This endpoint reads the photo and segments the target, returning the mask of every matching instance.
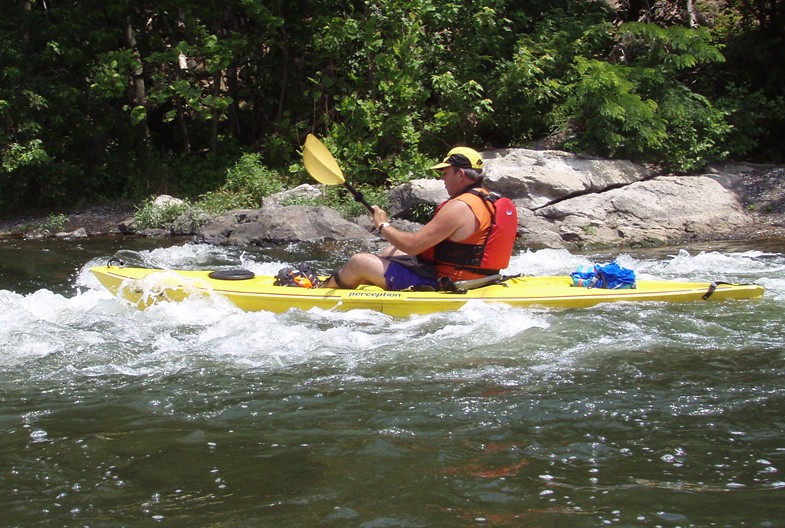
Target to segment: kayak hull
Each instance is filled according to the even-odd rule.
[[[708,282],[638,281],[637,288],[613,290],[594,288],[573,287],[570,276],[519,277],[507,280],[502,284],[486,286],[463,293],[442,292],[386,291],[374,286],[362,286],[353,290],[325,288],[312,289],[278,286],[273,285],[274,276],[258,276],[236,280],[226,280],[209,278],[210,271],[170,270],[126,267],[101,266],[90,268],[101,284],[114,294],[143,309],[158,302],[180,302],[191,296],[221,296],[245,311],[267,311],[282,313],[292,309],[308,310],[314,308],[343,311],[357,309],[373,310],[397,317],[457,310],[472,300],[501,303],[517,307],[537,306],[563,308],[583,308],[609,302],[631,302],[654,301],[677,302],[702,301],[713,285]],[[763,287],[753,284],[717,284],[706,300],[747,299],[761,297],[764,291]]]

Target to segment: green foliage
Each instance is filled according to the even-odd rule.
[[[214,213],[218,213],[232,209],[260,207],[265,197],[284,190],[286,182],[280,175],[263,164],[259,154],[244,154],[227,172],[225,182],[219,189],[202,194],[196,204],[201,208]]]
[[[741,159],[756,151],[761,146],[766,146],[770,144],[770,130],[785,127],[785,96],[779,96],[772,98],[767,97],[761,90],[753,90],[749,87],[737,85],[731,82],[727,87],[726,94],[718,99],[717,106],[728,114],[728,122],[731,128],[726,144],[730,157]]]
[[[51,163],[52,159],[46,152],[43,147],[43,142],[39,139],[32,139],[24,145],[16,143],[10,143],[2,153],[2,162],[0,165],[3,173],[11,173],[24,167],[32,167],[41,168]]]
[[[384,4],[368,1],[367,9],[347,18],[328,17],[320,21],[315,39],[316,51],[331,62],[340,62],[342,69],[320,69],[311,80],[315,83],[311,93],[334,101],[334,114],[328,125],[328,136],[348,172],[354,175],[355,181],[378,185],[390,178],[403,179],[409,177],[422,134],[423,114],[429,93],[427,87],[428,76],[424,53],[428,36],[422,19],[409,9],[416,7],[427,10],[432,2],[388,2]],[[343,42],[344,46],[336,46],[336,42]]]
[[[296,205],[316,207],[321,206],[329,207],[337,211],[345,218],[353,218],[367,214],[365,207],[357,201],[342,187],[334,186],[322,186],[322,193],[318,196],[304,196],[288,198],[282,201],[282,205]],[[369,203],[384,208],[389,205],[386,192],[383,188],[366,186],[361,186],[357,188]]]
[[[727,113],[714,107],[704,96],[676,88],[664,97],[660,113],[667,124],[667,138],[663,148],[655,151],[663,161],[663,165],[674,170],[685,171],[697,170],[705,166],[709,161],[726,159],[728,153],[725,149],[726,139],[730,134],[732,127],[727,121]]]
[[[155,179],[158,183],[156,191],[160,193],[167,193],[193,197],[219,188],[226,182],[227,172],[236,161],[241,154],[235,152],[233,147],[227,143],[223,149],[227,154],[220,154],[207,153],[203,155],[186,155],[170,153],[165,156],[153,156],[149,171],[155,175]]]
[[[59,2],[4,3],[0,24],[0,209],[63,206],[100,198],[137,197],[163,193],[200,197],[213,208],[258,203],[267,194],[302,177],[300,159],[303,136],[310,131],[324,138],[349,178],[365,188],[381,188],[427,174],[427,166],[457,144],[504,147],[546,138],[553,146],[639,160],[686,170],[730,154],[772,159],[783,152],[785,51],[780,2],[696,3],[709,27],[689,28],[671,24],[615,23],[639,18],[606,2],[486,0],[306,0],[285,5],[269,0],[228,0],[221,2],[64,0]],[[266,165],[259,160],[241,160],[241,152],[262,154]]]
[[[219,214],[229,210],[250,208],[259,207],[258,203],[253,202],[249,195],[245,193],[235,193],[222,189],[214,191],[210,191],[201,195],[195,205],[209,213]]]
[[[434,216],[436,209],[436,205],[432,204],[427,204],[423,203],[414,206],[409,217],[410,221],[418,222],[424,224],[428,222]]]
[[[148,198],[137,210],[134,216],[135,225],[139,229],[165,229],[175,233],[189,233],[196,227],[206,224],[211,217],[210,212],[206,211],[196,204],[192,204],[189,200],[174,200],[163,203],[156,203],[155,198]]]
[[[721,62],[722,57],[717,48],[710,43],[708,32],[683,28],[662,28],[650,24],[628,23],[618,29],[614,51],[620,58],[617,62],[608,62],[576,56],[567,89],[567,96],[552,114],[554,126],[566,136],[565,144],[568,148],[588,151],[600,155],[660,163],[673,170],[691,170],[699,168],[712,159],[721,159],[727,154],[722,145],[730,131],[725,112],[714,108],[709,100],[688,87],[693,69],[700,65]]]
[[[34,233],[40,236],[50,236],[63,231],[65,224],[68,218],[65,214],[50,214],[44,222],[36,226],[33,230]]]
[[[111,98],[121,98],[128,88],[128,79],[137,68],[138,62],[133,50],[124,49],[122,50],[111,50],[96,58],[96,65],[94,66],[93,77],[90,87],[93,93],[100,97]]]
[[[154,196],[146,200],[137,210],[134,216],[134,221],[137,228],[142,229],[150,228],[157,229],[169,228],[173,224],[184,214],[189,214],[193,207],[188,200],[177,201],[173,201],[163,204],[156,204]]]
[[[327,196],[332,197],[326,204],[335,209],[346,218],[351,218],[369,214],[363,205],[356,201],[349,195],[345,194],[344,190],[337,187],[331,187]],[[366,186],[359,186],[358,189],[363,195],[366,201],[373,205],[377,205],[384,209],[388,207],[388,201],[386,189],[380,187]]]
[[[587,60],[578,56],[575,66],[576,79],[569,87],[570,94],[553,115],[556,126],[563,131],[569,130],[572,134],[566,141],[567,146],[608,156],[636,157],[647,149],[660,149],[665,139],[665,125],[657,116],[657,103],[651,99],[645,100],[635,91],[635,85],[629,78],[628,68],[595,60]]]
[[[255,204],[261,204],[264,198],[285,188],[284,182],[280,175],[263,164],[259,153],[245,154],[227,171],[227,178],[223,189],[237,194],[246,194]]]
[[[509,110],[497,119],[496,128],[513,142],[519,144],[542,135],[548,130],[544,119],[550,106],[561,97],[563,89],[561,80],[554,76],[558,50],[543,47],[525,35],[517,44],[512,58],[501,66],[498,86],[497,105]]]
[[[322,186],[322,193],[316,197],[312,195],[291,197],[284,200],[280,203],[286,206],[291,205],[308,206],[312,207],[325,206],[334,209],[345,218],[351,219],[363,215],[367,215],[367,211],[363,205],[353,200],[352,196],[343,188],[335,186]],[[385,208],[389,205],[386,192],[383,188],[364,186],[357,188],[369,203]]]
[[[619,27],[616,37],[617,42],[620,47],[617,51],[623,53],[624,61],[639,67],[650,67],[676,75],[680,72],[689,71],[699,65],[723,62],[724,58],[719,48],[711,42],[711,35],[705,28],[692,29],[676,26],[666,28],[646,23],[625,23]]]

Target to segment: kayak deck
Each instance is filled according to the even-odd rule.
[[[362,286],[353,290],[326,288],[309,289],[273,285],[273,276],[257,276],[235,280],[209,278],[210,271],[166,270],[126,267],[100,266],[90,268],[101,284],[114,294],[141,308],[163,301],[180,302],[193,295],[223,296],[244,311],[268,311],[281,313],[291,309],[307,310],[313,308],[336,310],[369,309],[398,317],[456,310],[472,300],[502,303],[517,307],[536,306],[566,308],[584,308],[607,302],[625,302],[659,301],[676,302],[754,298],[763,296],[764,287],[753,284],[713,284],[708,282],[638,281],[636,289],[609,289],[573,287],[570,276],[516,277],[499,284],[481,287],[464,293],[408,291],[386,291],[374,286]]]

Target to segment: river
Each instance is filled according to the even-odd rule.
[[[0,241],[0,508],[4,526],[417,527],[565,527],[632,526],[637,527],[782,526],[785,510],[785,244],[780,242],[707,244],[695,247],[591,253],[556,250],[522,251],[514,256],[509,272],[566,274],[583,264],[617,259],[643,278],[756,282],[768,290],[760,300],[675,304],[615,304],[575,310],[513,309],[498,305],[469,305],[458,312],[398,319],[371,312],[244,313],[219,300],[204,299],[138,311],[111,297],[88,271],[116,254],[137,265],[179,268],[206,268],[238,264],[267,275],[304,257],[323,267],[335,266],[345,255],[339,248],[222,248],[179,241],[113,238],[78,241]]]

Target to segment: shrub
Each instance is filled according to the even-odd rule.
[[[156,203],[154,198],[151,197],[146,200],[134,215],[134,222],[139,229],[169,229],[184,214],[188,213],[194,208],[188,200],[172,200],[165,203]]]

